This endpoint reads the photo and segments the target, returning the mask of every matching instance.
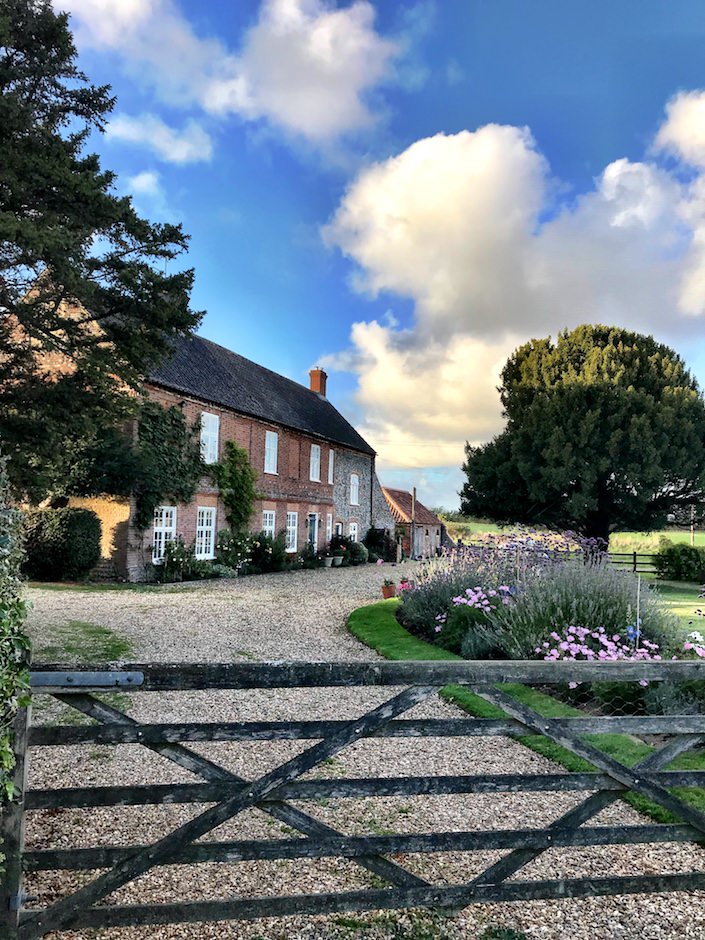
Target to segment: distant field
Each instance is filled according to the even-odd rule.
[[[665,537],[673,542],[690,544],[690,530],[674,529],[648,533],[631,532],[627,533],[614,533],[610,539],[610,550],[615,551],[632,551],[654,553],[658,551],[660,538]],[[699,546],[705,546],[705,532],[697,531],[694,534],[694,545]]]
[[[489,522],[480,521],[454,522],[445,522],[446,527],[451,538],[455,540],[461,538],[465,541],[469,541],[473,535],[488,533],[497,533],[503,530],[497,525]]]
[[[611,536],[609,547],[612,552],[627,552],[656,553],[659,547],[659,539],[663,536],[674,542],[690,543],[690,531],[681,529],[669,529],[657,532],[629,532],[615,533]],[[478,520],[471,520],[466,522],[446,522],[446,527],[452,539],[457,540],[459,537],[468,542],[473,536],[485,533],[495,533],[503,531],[500,527],[494,523]],[[695,545],[705,547],[705,531],[695,531],[694,540]]]

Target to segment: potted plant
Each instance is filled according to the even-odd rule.
[[[394,597],[396,593],[396,587],[395,582],[391,579],[384,579],[382,587],[382,594],[385,599],[388,599]]]

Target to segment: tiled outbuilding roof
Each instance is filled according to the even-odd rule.
[[[376,453],[327,399],[305,387],[204,338],[196,335],[175,340],[174,354],[150,372],[147,382],[269,422],[307,433],[370,455]]]
[[[406,491],[384,487],[381,488],[386,499],[395,522],[402,523],[410,523],[412,510],[412,494]],[[415,524],[441,526],[441,520],[416,499],[414,510],[414,520]]]

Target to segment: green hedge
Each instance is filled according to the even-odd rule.
[[[655,559],[655,564],[657,575],[660,579],[679,581],[705,583],[705,549],[684,544],[671,544],[660,549]]]
[[[69,580],[81,578],[88,574],[100,559],[101,525],[98,516],[90,510],[77,508],[31,510],[25,513],[24,520],[25,557],[23,569],[28,578],[39,580]]]
[[[11,798],[14,793],[11,778],[14,762],[12,734],[12,726],[17,708],[28,700],[29,677],[27,668],[30,644],[23,628],[26,612],[26,603],[22,600],[19,573],[21,553],[21,515],[10,508],[4,460],[0,459],[0,804]],[[3,859],[0,855],[0,871]]]

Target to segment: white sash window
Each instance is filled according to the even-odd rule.
[[[152,560],[154,564],[159,564],[163,561],[167,542],[173,540],[176,536],[176,508],[169,506],[160,506],[155,508],[154,519],[154,530]]]
[[[292,553],[297,551],[298,531],[298,512],[287,512],[286,533],[286,551]]]
[[[197,514],[197,521],[195,547],[195,557],[199,559],[213,559],[215,555],[216,508],[212,507],[198,507]]]
[[[218,415],[206,412],[201,412],[201,453],[203,461],[207,464],[212,464],[218,462],[219,450],[219,426],[220,420]]]

